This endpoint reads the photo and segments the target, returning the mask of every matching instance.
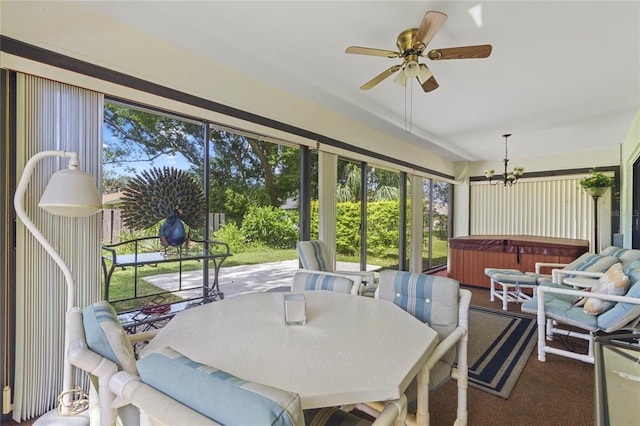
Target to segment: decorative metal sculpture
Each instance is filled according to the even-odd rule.
[[[131,179],[123,191],[122,216],[124,224],[131,229],[149,229],[165,218],[164,222],[160,227],[159,235],[161,242],[164,247],[181,245],[185,240],[187,235],[184,224],[191,228],[203,228],[206,211],[206,205],[204,196],[201,186],[190,173],[170,167],[147,169]]]

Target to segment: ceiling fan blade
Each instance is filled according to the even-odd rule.
[[[401,65],[395,65],[384,71],[360,87],[361,90],[368,90],[372,88],[379,83],[397,71],[401,68]]]
[[[430,79],[433,75],[433,74],[428,68],[425,64],[420,64],[419,71],[417,78],[419,80],[420,84],[423,84]]]
[[[345,53],[354,54],[377,56],[391,58],[396,58],[400,56],[400,53],[392,51],[372,48],[363,47],[355,46],[349,46],[345,51]]]
[[[443,13],[434,11],[427,11],[419,26],[416,36],[417,43],[414,43],[414,49],[422,51],[429,43],[442,26],[447,19],[447,15]]]
[[[430,78],[422,84],[422,87],[425,92],[429,92],[434,90],[438,88],[440,86],[432,75],[431,78]]]
[[[454,59],[481,58],[486,58],[492,53],[492,45],[477,45],[475,46],[467,46],[430,50],[426,56],[431,60]]]

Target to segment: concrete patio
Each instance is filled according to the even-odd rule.
[[[285,291],[289,290],[295,271],[299,269],[298,258],[292,260],[226,267],[221,268],[219,274],[219,288],[225,298],[252,292],[279,291]],[[182,291],[180,295],[185,298],[194,298],[202,295],[201,285],[203,276],[203,271],[187,271],[182,273],[182,287],[192,289]],[[144,280],[167,291],[177,291],[180,274],[176,272],[145,277]],[[344,271],[359,271],[359,263],[337,262],[337,269]],[[381,268],[373,265],[367,265],[367,270],[377,270]],[[210,283],[214,281],[214,275],[212,270],[209,274]]]

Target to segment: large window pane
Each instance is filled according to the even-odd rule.
[[[143,237],[158,237],[162,226],[170,216],[179,213],[186,227],[185,232],[187,239],[200,239],[203,235],[204,215],[192,215],[195,205],[177,205],[191,195],[198,195],[204,199],[203,186],[204,147],[201,124],[166,115],[105,101],[103,136],[103,184],[105,209],[103,213],[103,243],[110,244],[127,241]],[[109,300],[114,302],[122,299],[123,303],[115,303],[116,309],[122,310],[134,307],[134,303],[149,303],[145,301],[132,302],[128,300],[165,291],[150,284],[144,280],[145,276],[167,272],[174,272],[180,265],[166,263],[166,267],[118,270],[113,274],[109,283]],[[183,186],[176,191],[165,185],[154,186],[154,183],[175,172],[195,185]],[[179,247],[163,246],[161,239],[153,239],[138,248],[138,252],[169,252]],[[134,180],[148,184],[138,186],[135,200],[124,204],[130,214],[122,215],[123,200],[126,200],[127,189]],[[134,253],[134,245],[120,245],[114,248],[119,255]],[[183,269],[201,269],[203,264],[183,264]],[[207,207],[202,203],[199,208],[203,211]]]
[[[423,269],[427,270],[446,265],[447,261],[447,244],[449,232],[449,204],[451,185],[447,183],[428,179],[425,179],[423,187],[425,200],[424,223]]]
[[[256,263],[256,256],[265,261],[291,259],[297,258],[295,247],[299,234],[299,212],[300,160],[298,148],[291,147],[232,132],[222,129],[212,128],[210,132],[210,182],[209,186],[211,197],[210,210],[214,219],[210,221],[215,239],[229,244],[232,252],[247,263]]]
[[[378,167],[368,166],[367,171],[367,264],[376,266],[381,268],[398,269],[399,263],[400,221],[400,173]]]
[[[362,199],[361,194],[361,164],[356,162],[338,158],[338,176],[336,200],[336,262],[348,262],[352,265],[339,265],[337,269],[344,270],[348,268],[360,270],[361,230],[362,225],[361,216]]]

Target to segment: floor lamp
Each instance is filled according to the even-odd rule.
[[[598,195],[592,195],[592,196],[594,203],[594,253],[598,253],[599,252],[598,229],[598,199],[601,197]]]
[[[38,229],[28,216],[24,208],[26,189],[36,165],[41,160],[47,157],[69,157],[69,169],[60,170],[52,175],[39,203],[39,207],[54,215],[70,217],[83,217],[90,216],[101,210],[101,203],[97,188],[95,183],[90,175],[78,169],[79,165],[78,154],[74,152],[58,151],[43,151],[30,158],[25,166],[20,180],[16,188],[14,204],[17,217],[22,221],[25,227],[36,239],[63,272],[66,283],[66,317],[71,311],[79,309],[75,306],[75,288],[73,278],[69,268],[54,248]],[[63,390],[59,398],[60,403],[58,409],[46,414],[38,424],[47,423],[47,417],[52,424],[60,424],[64,420],[86,423],[86,418],[72,417],[80,411],[79,406],[86,406],[86,402],[79,403],[73,398],[72,367],[68,359],[67,351],[69,342],[65,323],[65,330],[63,364]]]
[[[599,253],[598,228],[598,199],[607,191],[608,187],[589,187],[584,190],[592,197],[594,204],[594,253]]]

